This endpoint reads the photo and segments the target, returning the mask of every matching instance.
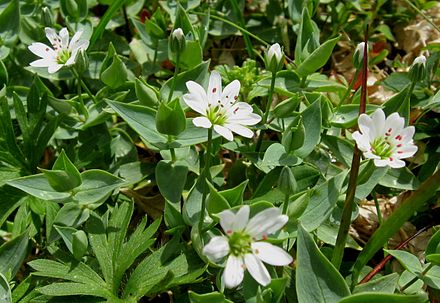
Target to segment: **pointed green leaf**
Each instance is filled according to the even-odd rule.
[[[13,43],[19,33],[20,27],[20,7],[19,0],[11,0],[7,6],[3,10],[0,15],[0,36],[3,43],[1,44],[9,44]]]
[[[353,293],[373,292],[380,292],[393,294],[395,291],[398,284],[399,277],[399,273],[394,273],[387,275],[370,281],[366,283],[357,285],[354,290]]]
[[[28,235],[25,233],[1,245],[0,248],[0,273],[6,276],[10,274],[10,280],[14,277],[27,255],[28,243]]]
[[[340,273],[320,251],[307,231],[299,224],[297,243],[297,257],[296,280],[296,288],[299,302],[306,303],[337,303],[343,298],[350,295],[350,291],[344,279]]]
[[[75,259],[79,260],[84,256],[87,251],[88,245],[88,241],[87,236],[83,230],[78,230],[72,234],[72,251],[75,258]]]
[[[1,272],[0,275],[0,302],[5,303],[12,303],[12,301],[11,290],[8,282],[5,277]]]
[[[44,174],[37,174],[7,181],[6,183],[11,186],[15,187],[29,194],[41,199],[45,200],[58,201],[62,201],[68,199],[72,194],[65,192],[59,192],[54,189],[50,184]]]
[[[338,37],[328,40],[321,45],[310,54],[306,58],[298,67],[297,71],[302,77],[307,76],[311,74],[326,64],[331,55],[336,44],[339,41],[340,37],[339,35]]]
[[[191,303],[234,303],[226,298],[223,294],[218,292],[214,292],[203,294],[198,294],[194,292],[190,291],[189,292],[189,298]]]
[[[162,195],[168,200],[172,202],[176,202],[180,201],[183,189],[185,184],[188,171],[188,167],[184,165],[179,164],[164,160],[161,160],[157,165],[155,170],[156,180],[157,184]]]
[[[419,274],[423,271],[422,266],[418,258],[414,255],[406,251],[400,250],[384,250],[388,253],[393,256],[400,262],[402,266],[410,272],[414,274]]]
[[[206,205],[208,213],[211,215],[216,214],[224,210],[228,209],[232,208],[231,207],[228,202],[215,188],[211,183],[207,181],[209,187],[209,191],[210,191],[209,195],[207,198],[207,205]]]
[[[345,298],[338,302],[341,303],[373,303],[371,302],[378,303],[426,303],[428,298],[426,294],[409,295],[389,294],[383,294],[375,292],[364,292],[366,293],[355,294]]]
[[[305,132],[304,137],[304,142],[302,146],[294,151],[295,155],[301,158],[305,158],[307,156],[313,151],[320,140],[320,136],[322,128],[321,98],[318,98],[315,102],[308,107],[301,113],[302,121],[304,128]]]

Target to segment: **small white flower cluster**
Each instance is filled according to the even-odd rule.
[[[416,152],[418,148],[413,142],[413,136],[416,129],[412,126],[404,127],[404,118],[400,117],[398,113],[393,113],[386,118],[382,109],[378,109],[370,116],[365,114],[361,114],[358,119],[359,131],[354,132],[352,136],[356,142],[358,147],[363,153],[365,158],[374,160],[374,164],[379,167],[389,166],[393,168],[398,168],[406,166],[403,159],[413,156]]]
[[[76,32],[69,43],[69,33],[66,28],[62,28],[58,35],[54,29],[46,27],[45,30],[47,39],[51,42],[51,46],[38,42],[33,43],[28,47],[30,51],[41,58],[30,63],[31,66],[36,67],[47,67],[49,73],[54,73],[60,70],[64,66],[74,65],[78,52],[82,50],[85,51],[89,45],[89,41],[85,39],[81,39],[83,32],[81,31]]]
[[[264,241],[268,235],[280,230],[288,221],[288,217],[282,214],[278,208],[269,208],[262,211],[249,220],[250,207],[246,205],[240,208],[236,214],[230,210],[225,210],[219,214],[221,227],[225,232],[227,236],[216,236],[212,238],[208,244],[204,247],[203,252],[211,261],[218,262],[226,256],[228,256],[222,278],[227,288],[233,288],[237,286],[242,282],[244,275],[244,271],[248,270],[252,277],[260,284],[264,286],[268,285],[271,281],[270,275],[263,263],[278,266],[284,266],[290,264],[293,259],[290,255],[281,248]]]

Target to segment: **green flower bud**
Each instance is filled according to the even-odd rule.
[[[364,56],[365,42],[362,42],[358,44],[353,55],[353,64],[355,68],[359,70],[362,68],[363,64]]]
[[[164,102],[160,103],[158,110],[156,114],[156,127],[159,132],[163,134],[176,136],[185,130],[186,126],[186,119],[185,114],[180,104],[179,99],[176,99],[167,104]]]
[[[89,64],[89,59],[85,50],[81,50],[77,53],[75,61],[75,66],[79,74],[82,74],[88,70]]]
[[[53,27],[54,19],[54,17],[51,10],[47,7],[43,7],[42,11],[41,12],[41,20],[42,24],[46,27]]]
[[[287,195],[291,195],[297,192],[297,185],[296,180],[291,170],[288,166],[284,166],[280,174],[278,181],[278,188],[283,194]]]
[[[409,73],[409,78],[410,78],[412,82],[416,82],[420,81],[424,79],[426,75],[426,57],[422,55],[414,59],[413,63],[410,68]]]
[[[169,38],[169,49],[173,54],[182,53],[185,49],[186,45],[186,41],[184,33],[182,29],[180,28],[176,28],[171,34]]]
[[[275,73],[282,69],[283,63],[283,58],[284,56],[280,46],[277,42],[271,46],[270,47],[265,54],[265,59],[266,69],[272,72],[273,73]]]
[[[157,105],[158,101],[158,94],[156,90],[151,86],[145,83],[138,79],[136,79],[135,82],[135,89],[136,95],[141,104],[145,105],[149,107],[154,107]]]

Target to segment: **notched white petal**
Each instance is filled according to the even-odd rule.
[[[292,256],[287,253],[286,251],[279,247],[266,242],[255,242],[251,244],[254,253],[259,259],[268,264],[276,266],[285,266],[290,264],[293,260]]]
[[[259,259],[253,254],[247,254],[244,256],[244,260],[246,268],[254,279],[260,284],[264,286],[266,286],[271,282],[271,278],[266,268],[260,259]]]
[[[229,253],[229,244],[227,238],[226,238],[222,236],[216,236],[212,238],[211,238],[208,244],[204,246],[203,250],[203,254],[207,256],[211,261],[216,262],[223,258],[224,257]]]
[[[206,117],[197,117],[193,119],[193,123],[196,127],[209,128],[213,125],[212,124]]]
[[[244,266],[242,258],[237,257],[230,255],[227,260],[224,272],[223,273],[223,279],[227,288],[234,288],[239,285],[242,281],[244,276]]]

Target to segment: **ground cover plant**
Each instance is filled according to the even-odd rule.
[[[440,42],[438,1],[418,0],[343,1],[335,0],[202,1],[78,0],[1,0],[0,11],[0,302],[274,302],[324,303],[397,302],[440,302],[439,160],[440,106],[439,80]]]

